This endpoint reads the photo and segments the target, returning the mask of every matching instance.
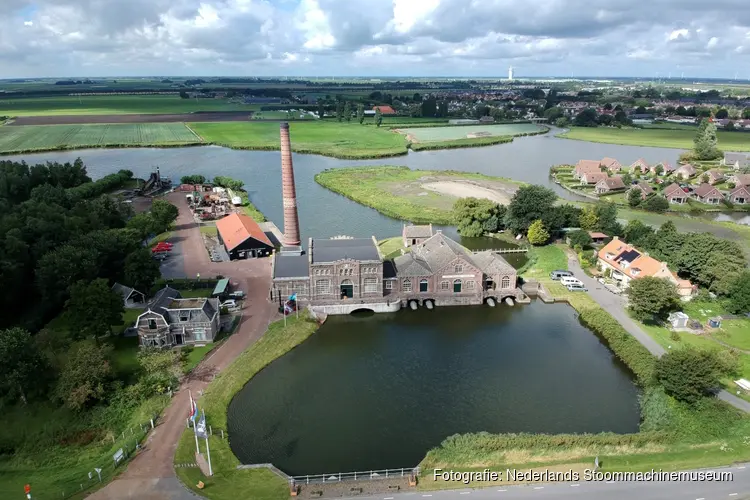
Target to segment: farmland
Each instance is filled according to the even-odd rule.
[[[201,143],[200,139],[183,124],[178,123],[168,124],[118,124],[96,125],[67,125],[0,127],[0,153],[14,153],[38,151],[98,147],[168,146],[195,144]]]
[[[415,142],[428,142],[449,141],[466,138],[468,134],[488,134],[491,136],[510,136],[524,134],[536,133],[544,130],[537,125],[526,123],[520,123],[518,124],[482,125],[477,125],[446,127],[405,128],[399,130]]]
[[[692,149],[695,135],[695,128],[674,129],[648,128],[641,129],[635,128],[605,128],[573,127],[567,132],[556,136],[563,138],[594,142],[625,145],[686,149]],[[719,148],[726,151],[750,151],[750,133],[718,131],[717,135]]]

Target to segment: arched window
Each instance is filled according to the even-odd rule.
[[[448,280],[444,280],[442,281],[441,282],[441,286],[440,284],[441,291],[448,291],[450,288],[450,284]]]
[[[427,292],[428,290],[428,280],[424,279],[421,279],[419,285],[419,291],[422,292]]]
[[[363,282],[364,286],[364,292],[367,293],[371,293],[378,292],[378,282],[377,278],[367,277],[369,278],[365,278]]]
[[[316,280],[315,286],[315,290],[316,294],[326,294],[330,293],[330,280],[324,279]]]
[[[509,276],[505,276],[502,278],[501,285],[501,286],[503,289],[510,288],[510,278]]]
[[[405,279],[402,284],[402,290],[405,292],[411,292],[412,290],[412,284],[410,280],[409,279]]]
[[[460,293],[462,290],[462,282],[460,279],[456,279],[453,283],[453,292],[456,293]]]

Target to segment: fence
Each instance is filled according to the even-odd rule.
[[[498,254],[521,253],[526,253],[530,250],[526,247],[522,247],[520,248],[499,248],[480,250],[472,250],[472,253],[490,252]]]
[[[399,477],[406,477],[417,476],[419,473],[419,467],[413,468],[387,469],[355,472],[327,474],[313,475],[292,476],[291,481],[295,484],[316,484],[347,481],[370,480],[378,480],[391,479]]]

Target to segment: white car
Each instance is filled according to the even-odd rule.
[[[228,300],[227,300],[220,304],[220,307],[224,308],[225,307],[228,309],[235,309],[238,307],[236,301],[232,299]]]

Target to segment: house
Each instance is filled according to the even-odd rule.
[[[710,204],[717,204],[725,198],[720,191],[715,187],[710,184],[706,183],[702,183],[693,193],[694,197],[699,201],[703,203]]]
[[[619,176],[613,176],[604,178],[598,181],[595,186],[595,192],[600,195],[620,190],[624,190],[626,187],[621,177]]]
[[[600,162],[597,160],[579,160],[575,167],[573,171],[573,175],[574,179],[581,179],[582,176],[587,173],[601,173]]]
[[[622,166],[618,160],[606,157],[601,160],[600,165],[607,169],[609,171],[613,173],[619,172]]]
[[[745,186],[750,186],[750,174],[742,174],[737,173],[730,175],[727,179],[728,183],[732,183],[736,186],[742,185]]]
[[[391,106],[385,105],[381,105],[383,106],[374,106],[372,110],[377,112],[379,110],[382,115],[396,115],[397,113]]]
[[[729,202],[736,204],[750,204],[750,186],[744,185],[738,185],[729,193],[728,198]]]
[[[660,175],[665,176],[670,174],[675,171],[675,167],[668,162],[661,162],[651,166],[649,170],[651,174],[655,175]],[[657,174],[657,167],[661,167],[661,173]]]
[[[667,264],[651,257],[647,254],[624,242],[616,236],[597,253],[599,270],[605,271],[609,270],[613,279],[619,282],[621,288],[627,288],[632,280],[648,276],[666,279],[675,285],[680,296],[686,297],[692,295],[694,286],[687,280],[681,279],[673,272],[669,270]]]
[[[231,260],[265,256],[270,254],[273,250],[274,246],[266,234],[252,218],[244,214],[233,213],[217,221],[216,225],[218,234],[219,241],[223,245]]]
[[[676,204],[682,204],[686,203],[688,196],[683,189],[677,183],[672,183],[664,189],[663,194],[666,199],[671,203]]]
[[[432,224],[427,225],[403,225],[402,234],[403,243],[404,247],[408,247],[421,244],[426,240],[433,236]]]
[[[676,312],[670,313],[668,317],[668,321],[673,329],[678,328],[687,328],[687,324],[690,317],[682,311]]]
[[[708,184],[714,185],[725,178],[724,173],[717,169],[712,169],[707,171],[704,175],[708,180]]]
[[[594,245],[598,245],[603,244],[608,237],[609,236],[605,234],[600,232],[589,232],[589,236],[591,237],[593,246]]]
[[[725,152],[723,158],[720,163],[723,166],[727,166],[737,170],[750,167],[750,155],[746,153],[735,153]]]
[[[674,175],[678,178],[685,180],[697,174],[697,169],[690,164],[684,164],[679,167],[674,171]]]
[[[650,195],[654,193],[654,189],[646,182],[641,181],[631,187],[630,190],[637,190],[641,192],[641,199],[644,200]]]
[[[138,316],[136,323],[140,346],[147,347],[167,348],[182,345],[212,342],[220,328],[219,300],[214,298],[191,298],[183,299],[178,291],[169,287],[165,287],[157,293],[153,300],[149,303],[145,312]]]
[[[596,184],[601,181],[608,178],[607,174],[603,172],[599,171],[597,172],[587,172],[582,175],[580,179],[580,185],[587,185]]]
[[[630,166],[630,171],[634,173],[640,172],[640,174],[646,174],[651,168],[647,162],[641,158],[640,158],[634,162]]]
[[[117,283],[112,286],[112,290],[116,292],[122,296],[124,307],[127,308],[143,307],[146,302],[146,296],[142,293],[130,287]]]

